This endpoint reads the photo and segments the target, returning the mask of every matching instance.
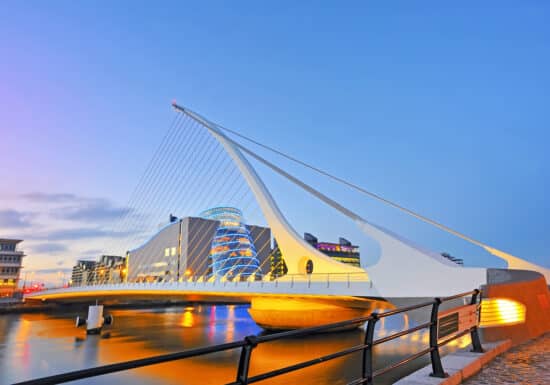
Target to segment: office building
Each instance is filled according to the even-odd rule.
[[[4,239],[0,239],[0,297],[10,297],[14,295],[19,283],[23,257],[25,256],[24,252],[18,249],[18,245],[22,240],[2,238]]]
[[[73,266],[70,283],[71,286],[83,286],[93,284],[94,273],[97,262],[88,260],[78,260],[75,266]]]
[[[76,265],[73,267],[70,284],[72,286],[81,286],[125,282],[127,270],[126,263],[126,258],[121,256],[106,255],[102,255],[98,261],[84,260],[78,260]]]
[[[349,264],[353,266],[360,267],[360,257],[359,246],[352,245],[351,242],[344,238],[339,238],[339,243],[319,242],[316,237],[309,233],[304,233],[304,239],[318,250],[336,260],[342,263]]]
[[[128,282],[149,282],[187,280],[191,277],[207,277],[213,274],[213,268],[210,256],[214,239],[221,222],[215,218],[192,217],[178,218],[171,215],[169,223],[160,230],[141,246],[127,252],[128,262]],[[265,265],[268,259],[271,248],[271,230],[266,227],[251,225],[242,225],[248,230],[251,242],[256,252],[260,270],[265,271],[270,267]],[[204,212],[205,216],[209,216],[208,212]]]

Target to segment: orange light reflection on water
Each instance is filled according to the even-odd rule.
[[[187,307],[184,311],[184,312],[181,319],[180,325],[184,327],[193,327],[194,323],[194,315],[192,309],[192,307],[190,311]]]
[[[47,317],[39,322],[31,322],[23,316],[14,338],[20,342],[35,338],[51,338],[52,343],[68,351],[69,356],[81,356],[92,361],[76,361],[72,363],[75,369],[153,356],[181,350],[241,339],[246,335],[244,329],[251,326],[251,321],[245,318],[247,309],[232,305],[227,306],[205,306],[204,311],[199,308],[188,307],[174,311],[163,312],[128,310],[114,312],[115,325],[111,330],[111,338],[103,339],[97,336],[88,336],[78,346],[62,345],[58,340],[83,336],[83,329],[75,329],[73,320]],[[150,384],[219,384],[234,381],[240,353],[237,349],[217,354],[146,367],[103,377],[104,383],[117,382],[121,384],[137,383]],[[250,376],[319,357],[356,345],[364,339],[364,333],[359,330],[346,332],[317,335],[305,338],[281,340],[259,345],[253,352]],[[359,352],[349,356],[327,362],[264,382],[266,384],[329,384],[349,382],[359,374],[361,366],[361,356]],[[388,364],[428,346],[429,334],[424,330],[376,347],[376,357],[379,362]],[[398,323],[388,319],[376,326],[376,338],[397,333],[410,325],[408,319],[400,319]],[[30,350],[30,357],[20,350],[20,361],[37,360]],[[464,346],[470,343],[467,336],[451,345]],[[258,333],[257,327],[251,333]]]

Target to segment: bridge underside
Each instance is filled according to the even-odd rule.
[[[137,290],[95,290],[75,292],[58,292],[54,293],[46,292],[25,297],[27,302],[72,303],[83,303],[99,301],[106,302],[157,301],[174,301],[220,303],[252,303],[253,299],[258,298],[289,301],[298,300],[304,300],[327,304],[339,304],[351,307],[370,308],[375,304],[385,307],[392,307],[385,299],[354,296],[335,295],[309,294],[298,295],[294,294],[244,293],[222,292],[224,291],[198,292],[166,289],[162,290],[154,289],[147,289]]]

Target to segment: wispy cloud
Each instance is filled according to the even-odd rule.
[[[122,238],[133,234],[129,232],[120,232],[110,231],[100,228],[71,228],[69,229],[54,230],[46,234],[42,234],[34,238],[41,239],[46,239],[52,241],[65,241],[86,239],[99,238]]]
[[[31,250],[35,253],[52,254],[61,253],[67,251],[67,246],[63,244],[57,243],[43,243],[32,246]]]
[[[7,209],[5,210],[0,210],[0,227],[9,228],[22,228],[29,227],[32,225],[29,219],[30,215],[31,214],[11,209]]]
[[[58,193],[36,192],[22,194],[18,197],[36,204],[47,204],[49,213],[53,218],[74,221],[96,222],[112,221],[129,214],[133,214],[133,210],[127,207],[122,207],[116,206],[107,199],[101,198],[92,198],[80,196],[72,193]]]
[[[94,222],[109,221],[115,220],[131,213],[131,209],[124,207],[117,207],[105,199],[83,199],[73,205],[59,208],[52,211],[52,213],[56,218],[76,221],[90,221]]]
[[[77,195],[69,193],[56,193],[34,192],[30,192],[32,193],[21,194],[20,197],[27,200],[35,202],[46,203],[58,203],[63,202],[74,201],[80,199]]]

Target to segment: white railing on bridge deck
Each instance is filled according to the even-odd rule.
[[[290,274],[274,279],[267,277],[262,280],[233,280],[215,279],[205,280],[201,277],[190,277],[186,279],[152,282],[98,283],[91,285],[72,286],[67,288],[51,289],[40,293],[47,294],[60,291],[64,293],[89,291],[146,290],[168,290],[197,291],[205,293],[226,291],[230,293],[253,293],[251,292],[282,294],[286,293],[293,294],[309,294],[367,296],[376,295],[376,291],[366,273],[336,273],[318,274]]]
[[[89,287],[110,285],[143,284],[171,284],[175,283],[187,285],[188,284],[207,284],[211,286],[231,286],[229,285],[240,286],[245,285],[249,287],[251,284],[263,286],[278,286],[282,284],[293,287],[295,283],[306,283],[310,285],[313,283],[325,283],[328,288],[333,282],[338,284],[347,283],[348,287],[354,282],[369,283],[372,288],[372,283],[366,273],[314,273],[312,274],[288,274],[275,278],[271,278],[266,275],[264,279],[258,280],[253,279],[245,280],[235,279],[231,280],[217,277],[206,279],[202,276],[191,276],[186,278],[162,280],[154,282],[114,282],[106,280],[84,285],[73,285],[69,287]]]

